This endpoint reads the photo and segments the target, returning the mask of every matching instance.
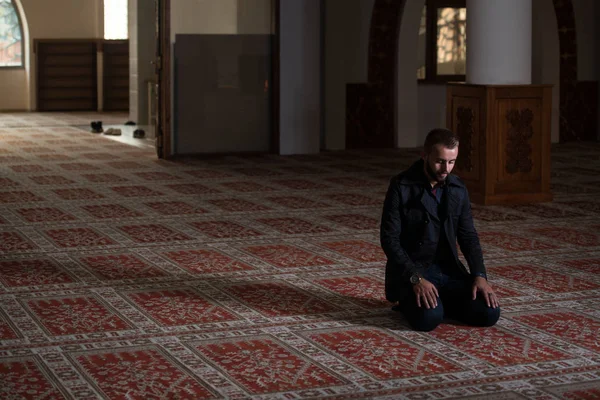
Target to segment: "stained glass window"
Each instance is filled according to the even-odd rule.
[[[23,36],[19,16],[16,8],[12,0],[0,0],[0,67],[18,67],[23,66],[23,44],[22,40]]]

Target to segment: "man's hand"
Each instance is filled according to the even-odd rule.
[[[499,307],[499,303],[497,297],[494,292],[492,288],[484,277],[476,277],[473,282],[472,295],[472,299],[475,300],[476,298],[477,292],[481,293],[488,307],[495,308]]]
[[[439,295],[436,287],[430,282],[422,278],[420,282],[413,285],[413,290],[415,294],[418,307],[424,306],[428,309],[437,307],[437,299]]]

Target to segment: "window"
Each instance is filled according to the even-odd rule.
[[[104,0],[104,38],[108,40],[121,40],[128,39],[128,0]]]
[[[0,0],[0,67],[23,67],[23,33],[18,12],[12,0]]]
[[[467,12],[464,0],[428,0],[426,5],[423,9],[419,31],[418,58],[417,78],[421,80],[442,82],[451,81],[460,81],[465,80],[466,70],[466,22]]]

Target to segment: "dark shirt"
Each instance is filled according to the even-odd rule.
[[[436,184],[434,187],[430,188],[428,192],[435,198],[439,205],[441,204],[443,196],[445,192],[445,185]]]

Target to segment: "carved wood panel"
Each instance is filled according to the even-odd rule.
[[[497,132],[499,145],[496,151],[497,184],[501,185],[503,191],[507,191],[510,186],[517,190],[516,182],[521,182],[525,185],[532,181],[539,181],[543,154],[541,138],[542,134],[542,108],[540,99],[497,99],[498,117]],[[518,190],[522,190],[520,186]]]
[[[520,110],[514,109],[507,111],[505,116],[509,123],[506,146],[506,159],[505,170],[510,174],[514,174],[518,172],[530,172],[532,168],[533,162],[531,158],[532,152],[532,147],[530,141],[533,136],[533,130],[532,126],[533,116],[533,112],[528,108]]]
[[[474,133],[473,124],[475,117],[475,113],[473,109],[469,107],[461,107],[456,110],[457,125],[455,131],[458,135],[460,139],[460,150],[457,161],[457,165],[461,170],[469,172],[473,170],[473,143]]]

